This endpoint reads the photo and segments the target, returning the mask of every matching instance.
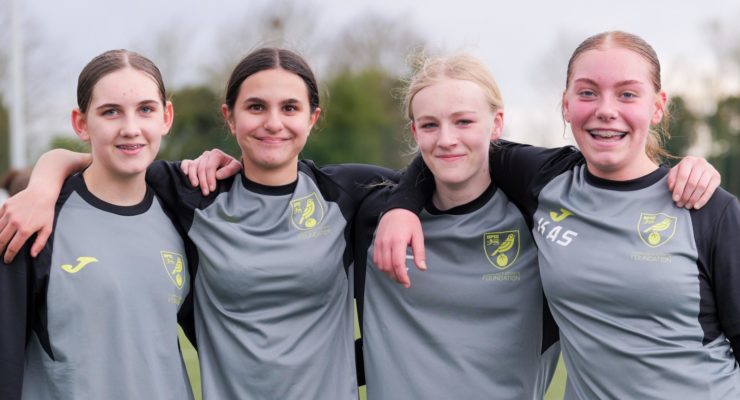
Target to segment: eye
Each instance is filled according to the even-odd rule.
[[[293,104],[288,104],[283,107],[283,109],[284,111],[289,112],[296,112],[299,110],[297,106]]]
[[[589,89],[583,89],[577,92],[579,97],[589,99],[587,98],[592,98],[596,96],[596,94],[593,90]]]
[[[114,108],[106,108],[108,109],[103,109],[101,113],[102,116],[111,117],[118,115],[118,110]]]
[[[247,110],[256,112],[263,111],[265,108],[263,104],[257,103],[247,104]]]
[[[623,99],[628,100],[632,100],[637,98],[638,97],[636,93],[632,92],[624,92],[620,95]]]
[[[155,108],[151,106],[147,105],[140,107],[140,112],[147,114],[153,113],[155,110]]]
[[[425,122],[420,125],[419,128],[424,130],[428,130],[436,128],[438,126],[437,123],[433,122]]]
[[[468,119],[460,119],[456,121],[456,124],[462,126],[467,126],[473,123],[475,121]]]

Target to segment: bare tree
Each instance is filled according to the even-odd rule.
[[[383,16],[379,14],[363,14],[354,20],[350,21],[335,35],[335,39],[331,45],[326,47],[331,54],[325,53],[323,59],[327,62],[326,69],[330,74],[347,71],[356,72],[368,69],[388,72],[393,75],[400,76],[407,75],[409,68],[409,57],[425,48],[426,43],[413,25],[409,25],[409,18]]]
[[[312,55],[311,44],[315,43],[316,34],[313,28],[316,21],[316,15],[313,7],[306,3],[301,3],[290,0],[277,0],[265,2],[249,10],[246,14],[234,19],[232,25],[227,27],[220,32],[213,47],[215,53],[210,59],[208,65],[204,65],[203,69],[213,87],[221,90],[235,64],[250,51],[262,46],[286,47],[298,51],[302,54],[308,56]]]

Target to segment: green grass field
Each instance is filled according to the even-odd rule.
[[[180,339],[181,347],[185,361],[187,370],[196,400],[201,400],[201,393],[200,372],[198,364],[197,354],[185,336],[180,331]],[[552,382],[545,396],[545,400],[562,400],[564,396],[566,372],[561,358]],[[360,400],[365,400],[365,387],[360,387]],[[355,319],[355,335],[359,338],[359,329],[357,321]]]

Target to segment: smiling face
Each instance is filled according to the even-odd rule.
[[[293,182],[297,177],[297,167],[298,155],[305,145],[311,130],[319,116],[320,110],[310,111],[307,86],[303,79],[294,73],[278,68],[264,70],[251,75],[242,82],[236,101],[231,112],[225,104],[222,111],[241,149],[246,176],[255,182],[268,185],[281,185]]]
[[[574,60],[567,88],[563,95],[563,114],[566,121],[570,123],[575,140],[586,158],[589,171],[594,175],[605,179],[618,180],[634,179],[645,175],[656,169],[658,165],[645,153],[651,126],[659,123],[663,115],[666,98],[663,92],[656,93],[651,77],[651,66],[639,53],[620,47],[608,47],[584,51]]]
[[[465,202],[471,201],[483,192],[490,183],[488,156],[490,142],[500,136],[503,126],[503,110],[492,111],[483,90],[476,83],[465,80],[443,78],[417,92],[410,103],[413,114],[412,129],[423,159],[434,175],[438,194],[448,198],[465,198]]]
[[[163,103],[159,89],[154,79],[145,73],[130,67],[125,67],[105,75],[95,83],[89,105],[84,113],[76,108],[72,114],[73,127],[81,140],[90,141],[93,161],[89,168],[90,172],[110,180],[142,179],[147,168],[157,155],[162,137],[168,132],[173,120],[173,110],[170,102]]]

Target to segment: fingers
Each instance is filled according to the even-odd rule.
[[[31,248],[31,256],[36,258],[44,247],[49,238],[51,234],[52,230],[50,226],[45,226],[42,230],[38,232],[37,237],[33,244]]]
[[[230,159],[227,164],[216,171],[216,179],[219,180],[227,178],[236,174],[242,169],[241,163],[236,160]]]
[[[4,257],[4,263],[10,264],[16,256],[21,249],[26,240],[33,234],[22,230],[17,230],[15,234],[6,249]]]
[[[214,191],[216,188],[217,179],[216,178],[216,172],[220,167],[222,160],[218,154],[214,154],[217,156],[210,156],[206,162],[205,168],[206,182],[210,191]],[[215,149],[212,153],[216,153]]]
[[[720,174],[715,170],[716,173],[704,174],[701,180],[697,185],[697,189],[688,204],[687,202],[687,208],[693,207],[695,209],[699,209],[706,205],[720,185],[721,181]],[[693,200],[695,196],[697,200]]]
[[[427,268],[425,261],[425,249],[422,229],[420,224],[417,225],[413,235],[411,239],[411,246],[413,254],[414,263],[419,270],[425,271]]]
[[[197,171],[197,160],[198,159],[194,160],[185,159],[181,161],[181,169],[184,174],[188,176],[188,180],[192,186],[196,187],[198,186]]]
[[[201,190],[203,195],[206,196],[210,193],[210,186],[208,182],[208,172],[207,170],[210,158],[211,151],[204,151],[202,155],[198,158],[197,174],[199,181]]]
[[[426,269],[422,229],[418,217],[410,211],[401,209],[394,209],[386,213],[379,222],[375,237],[373,259],[378,269],[405,287],[411,287],[407,266],[407,247],[411,245],[417,267],[421,270]]]
[[[406,265],[406,254],[407,244],[396,241],[392,245],[391,252],[391,269],[393,272],[396,281],[406,288],[410,288],[411,284],[408,274],[408,270]]]
[[[669,171],[668,181],[669,189],[672,193],[672,198],[678,207],[683,207],[682,197],[685,190],[689,175],[690,168],[686,168],[685,159]]]
[[[701,158],[687,156],[669,172],[668,179],[669,188],[672,192],[672,197],[678,207],[684,207],[688,209],[695,208],[699,208],[706,204],[716,190],[721,180],[718,171],[710,164],[705,159]]]
[[[14,225],[7,223],[7,216],[4,216],[0,219],[5,220],[2,224],[4,226],[0,232],[0,253],[4,253],[7,247],[16,233],[16,228]],[[7,256],[3,258],[8,263],[9,258]],[[12,258],[9,259],[12,260]]]

